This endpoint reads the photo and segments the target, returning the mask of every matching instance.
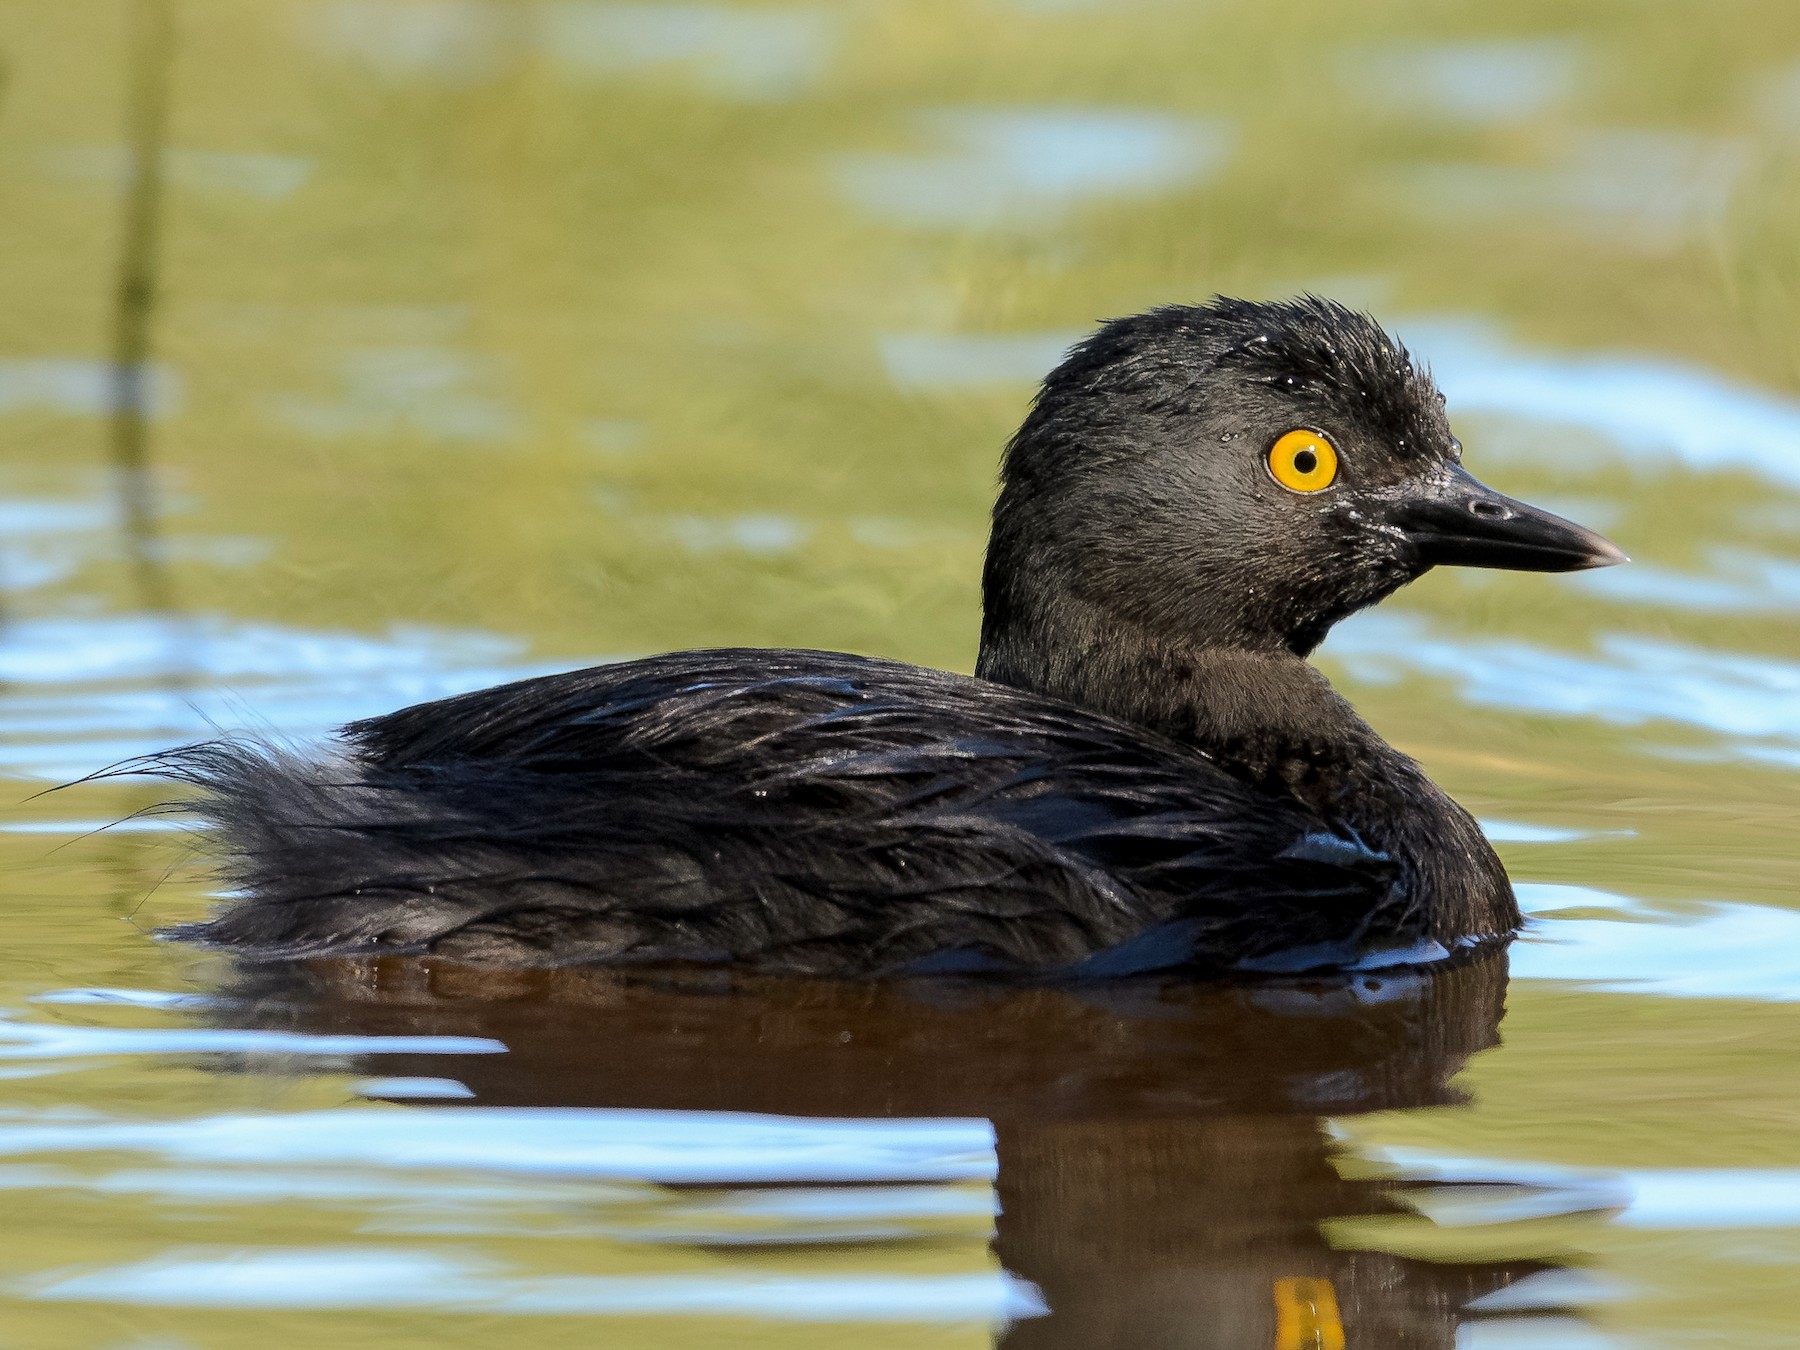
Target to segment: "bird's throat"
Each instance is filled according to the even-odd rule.
[[[1060,612],[1053,633],[1049,624],[985,626],[977,674],[987,679],[1057,697],[1197,746],[1255,778],[1265,775],[1290,756],[1313,758],[1336,749],[1357,753],[1381,741],[1317,669],[1290,651],[1207,646],[1154,634],[1136,623],[1090,610]]]

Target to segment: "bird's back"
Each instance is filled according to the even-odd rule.
[[[245,742],[193,746],[161,758],[160,769],[202,787],[200,810],[218,829],[238,898],[184,935],[270,954],[409,950],[506,963],[700,959],[827,974],[969,969],[1097,975],[1176,965],[1212,969],[1293,949],[1346,953],[1407,938],[1381,932],[1398,873],[1394,864],[1286,795],[1239,780],[1200,750],[1069,703],[962,676],[879,660],[812,651],[718,650],[678,653],[529,680],[414,707],[346,727],[341,753],[311,760]]]

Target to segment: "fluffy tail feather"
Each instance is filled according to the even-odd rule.
[[[214,918],[165,930],[166,936],[272,958],[376,948],[398,952],[425,949],[434,938],[465,919],[454,903],[436,903],[433,858],[421,845],[442,831],[427,828],[426,805],[408,794],[374,786],[361,766],[344,756],[313,758],[254,739],[222,739],[180,747],[132,762],[119,772],[152,775],[197,789],[192,797],[158,809],[183,811],[207,829],[207,846],[230,898]]]

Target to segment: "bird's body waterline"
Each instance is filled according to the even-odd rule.
[[[1166,308],[1105,325],[1052,372],[1007,451],[984,574],[981,651],[974,677],[836,653],[750,649],[676,653],[483,690],[351,725],[336,748],[310,760],[244,742],[214,742],[157,756],[153,769],[195,785],[236,898],[180,935],[261,956],[414,952],[505,964],[687,960],[839,975],[960,971],[1092,977],[1156,970],[1290,970],[1431,957],[1512,933],[1520,919],[1505,872],[1472,818],[1362,720],[1305,658],[1333,624],[1440,563],[1560,571],[1621,561],[1618,549],[1584,529],[1488,490],[1466,473],[1430,378],[1368,318],[1313,299]]]

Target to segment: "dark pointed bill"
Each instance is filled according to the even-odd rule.
[[[1459,467],[1451,467],[1448,480],[1432,493],[1395,502],[1389,518],[1416,550],[1420,563],[1550,572],[1584,570],[1628,562],[1627,555],[1602,535],[1551,513],[1493,491]]]

